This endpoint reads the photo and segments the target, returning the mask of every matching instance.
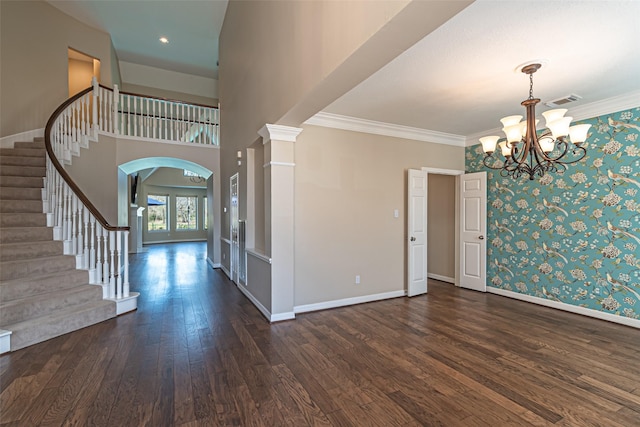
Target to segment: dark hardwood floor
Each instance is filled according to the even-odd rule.
[[[109,426],[236,425],[295,426],[318,425],[363,426],[427,425],[432,426],[516,426],[520,425],[603,426],[640,426],[640,334],[638,330],[488,294],[458,289],[432,280],[428,296],[402,298],[300,315],[293,321],[270,324],[220,271],[211,269],[204,260],[204,243],[150,246],[148,252],[130,257],[132,289],[141,292],[138,311],[0,357],[0,424],[26,426],[46,425]]]

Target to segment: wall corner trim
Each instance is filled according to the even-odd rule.
[[[640,320],[611,314],[590,309],[541,298],[493,287],[487,286],[487,292],[540,305],[593,318],[599,319],[628,326],[640,329]]]
[[[298,136],[303,129],[294,127],[280,125],[270,124],[265,124],[258,132],[259,136],[263,137],[263,145],[273,140],[283,141],[290,142],[295,142]]]

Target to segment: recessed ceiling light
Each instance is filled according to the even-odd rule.
[[[169,42],[169,40],[165,37],[161,37],[160,36],[159,41],[164,44],[168,44]]]

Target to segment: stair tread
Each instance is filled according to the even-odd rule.
[[[30,325],[40,323],[40,320],[45,318],[53,320],[63,318],[78,311],[78,306],[71,306],[59,310],[54,313],[48,314],[44,316],[32,318],[28,320],[5,325],[0,325],[0,328],[14,332]],[[114,315],[115,313],[115,305],[114,301],[101,299],[87,303],[80,304],[84,311],[90,310],[94,308],[112,305],[114,306]]]
[[[70,274],[84,274],[88,281],[88,274],[86,270],[80,270],[74,269],[71,271],[62,271],[54,272],[47,274],[39,275],[35,275],[28,278],[21,278],[5,280],[0,280],[0,287],[6,285],[14,283],[35,282],[44,279],[52,279],[60,277],[68,276]]]

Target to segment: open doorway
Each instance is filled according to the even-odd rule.
[[[71,48],[68,48],[68,81],[69,97],[73,96],[85,89],[91,86],[94,75],[99,83],[100,81],[100,60],[80,52]]]
[[[456,268],[455,264],[456,228],[456,176],[433,173],[429,173],[427,187],[427,243],[428,247],[427,254],[428,259],[427,263],[428,267],[427,277],[448,283],[455,284]]]

